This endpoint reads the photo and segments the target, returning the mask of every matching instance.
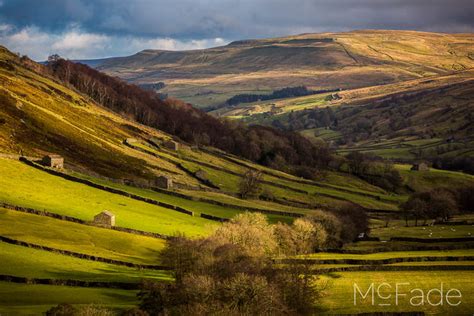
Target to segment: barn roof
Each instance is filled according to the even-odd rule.
[[[114,214],[107,210],[103,211],[97,215],[103,214],[111,217],[115,216]]]
[[[45,155],[45,157],[56,158],[63,158],[61,155],[57,154],[47,154],[49,155]]]

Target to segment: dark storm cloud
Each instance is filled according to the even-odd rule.
[[[474,0],[231,0],[49,0],[3,0],[3,5],[0,9],[0,19],[5,23],[21,27],[34,25],[50,32],[58,32],[70,25],[77,25],[89,32],[104,34],[122,34],[149,37],[198,38],[225,37],[225,38],[260,37],[291,33],[299,30],[310,31],[333,31],[367,28],[434,30],[434,31],[459,32],[474,30]]]
[[[445,32],[474,32],[474,0],[0,0],[0,43],[39,59],[52,51],[76,58],[113,56],[130,54],[137,50],[148,48],[179,49],[200,48],[222,44],[231,40],[247,38],[258,38],[309,32],[345,31],[356,29],[406,29]]]

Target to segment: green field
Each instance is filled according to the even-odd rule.
[[[425,257],[432,256],[432,257],[459,256],[474,256],[474,249],[465,249],[461,250],[448,250],[418,251],[408,251],[386,252],[381,252],[370,254],[352,254],[330,253],[317,253],[309,255],[304,256],[304,258],[317,259],[323,260],[328,259],[350,259],[371,260],[375,260],[395,258]]]
[[[321,287],[325,286],[324,295],[319,302],[322,312],[329,314],[347,314],[381,312],[397,312],[422,311],[430,315],[471,315],[474,310],[474,285],[472,281],[474,277],[474,271],[458,271],[454,273],[449,271],[440,271],[435,269],[431,271],[416,271],[372,272],[348,272],[334,273],[322,277],[319,282]],[[410,289],[421,288],[425,294],[432,288],[440,288],[441,282],[445,291],[454,288],[458,289],[462,295],[460,306],[447,306],[445,300],[443,306],[430,306],[427,302],[422,306],[411,306],[410,301],[411,296],[401,297],[397,304],[394,297],[396,283],[406,283],[410,285],[399,285],[400,293],[409,293]],[[386,300],[376,297],[373,306],[370,298],[363,300],[358,294],[355,306],[354,301],[354,282],[365,293],[373,282],[376,287],[385,282],[393,287],[383,286],[379,294],[385,297],[391,294],[391,298]],[[435,293],[430,297],[433,303],[439,301],[439,297]],[[381,306],[377,304],[391,304],[391,306]]]
[[[374,237],[378,237],[382,239],[388,239],[391,237],[402,237],[425,238],[429,239],[432,238],[449,238],[472,237],[474,242],[474,225],[458,225],[454,226],[448,225],[438,225],[418,227],[407,227],[403,226],[390,226],[386,228],[379,228],[371,230],[370,236]]]
[[[410,171],[411,165],[403,165],[397,164],[395,166],[400,172],[404,180],[404,183],[414,190],[419,191],[423,191],[438,187],[456,187],[472,185],[474,182],[474,176],[459,172],[455,172],[430,168],[429,172],[422,172]]]
[[[263,179],[267,181],[263,186],[277,198],[290,198],[296,201],[300,201],[304,203],[324,205],[328,206],[337,204],[344,200],[353,202],[368,208],[385,209],[396,209],[402,197],[394,197],[360,180],[357,180],[348,175],[337,174],[332,171],[325,182],[318,183],[307,181],[301,184],[301,179],[293,176],[250,163],[246,163],[251,168],[255,168],[260,169],[265,172]],[[158,150],[140,142],[135,142],[134,145],[144,149],[151,153],[166,157],[181,164],[193,173],[201,169],[206,172],[210,181],[224,191],[232,193],[238,193],[240,177],[231,173],[245,174],[246,168],[236,163],[230,162],[205,153],[189,150],[181,150],[177,156]],[[205,165],[198,162],[191,162],[187,160],[180,160],[180,156],[192,157],[195,160],[204,161],[225,170],[220,170]],[[308,197],[306,193],[296,192],[291,189],[302,190],[313,196]],[[271,183],[287,186],[289,189],[271,185]],[[383,198],[391,203],[379,200],[379,198]],[[347,187],[348,182],[354,185]]]
[[[164,240],[89,226],[74,223],[37,215],[28,214],[15,211],[0,209],[0,236],[3,236],[22,241],[58,249],[99,256],[106,258],[141,264],[158,265],[159,250],[163,248],[165,244]]]
[[[39,315],[43,313],[53,306],[63,303],[67,303],[77,305],[83,305],[96,304],[109,308],[122,310],[132,308],[138,303],[135,291],[113,289],[95,288],[84,288],[63,286],[43,285],[31,285],[0,282],[0,314],[4,316],[29,315]]]
[[[0,274],[22,277],[35,278],[64,279],[69,279],[87,281],[123,282],[132,283],[139,283],[143,278],[162,280],[172,280],[168,272],[156,270],[143,270],[88,260],[71,257],[46,251],[33,249],[26,247],[8,244],[4,243],[0,243],[0,252],[2,256],[0,263]]]
[[[103,191],[81,184],[69,181],[36,169],[20,162],[6,159],[0,159],[0,200],[12,204],[44,210],[43,209],[63,215],[73,216],[85,220],[92,220],[93,216],[107,209],[115,214],[117,226],[125,227],[171,235],[181,231],[189,236],[206,235],[216,224],[214,222],[197,217],[190,216],[157,206]]]

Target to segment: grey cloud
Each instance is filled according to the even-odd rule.
[[[65,47],[83,44],[81,56],[100,57],[130,53],[131,49],[170,47],[169,40],[175,41],[171,47],[199,48],[217,43],[239,39],[268,37],[310,32],[331,32],[359,29],[406,29],[443,32],[474,32],[474,0],[40,0],[0,0],[0,43],[9,44],[13,48],[35,56],[43,56],[45,51],[50,51],[52,47]],[[67,37],[70,32],[86,34],[81,37]],[[79,55],[80,51],[72,49],[68,52]],[[123,44],[131,41],[140,44],[132,45]],[[152,42],[155,47],[145,47]],[[93,44],[89,48],[87,39]],[[61,46],[57,42],[66,44]]]
[[[338,31],[342,30],[368,28],[408,29],[444,31],[465,31],[474,29],[474,6],[472,0],[297,0],[136,0],[132,1],[112,0],[5,0],[0,11],[0,21],[22,27],[34,25],[48,31],[59,31],[68,25],[77,24],[86,31],[104,34],[142,36],[147,37],[200,38],[223,37],[229,38],[254,37],[261,37],[285,34],[297,29],[328,30]]]

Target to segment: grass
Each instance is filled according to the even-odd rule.
[[[94,215],[104,210],[108,210],[116,215],[116,225],[120,226],[170,235],[180,231],[189,236],[207,235],[217,223],[197,217],[190,216],[167,209],[100,190],[81,184],[69,181],[28,166],[20,162],[6,159],[0,159],[0,201],[32,208],[42,209],[61,214],[80,218],[84,220],[92,220]]]
[[[95,288],[84,288],[63,286],[43,285],[31,285],[0,282],[0,315],[5,316],[28,315],[41,315],[50,308],[61,303],[67,303],[77,305],[84,305],[95,304],[109,308],[120,310],[132,308],[139,303],[136,296],[137,292],[133,291],[115,289]]]
[[[324,194],[317,197],[318,203],[330,205],[332,203],[339,203],[334,200],[349,200],[369,208],[390,209],[396,209],[396,205],[400,199],[388,195],[380,189],[371,186],[366,183],[359,180],[355,181],[349,176],[340,174],[336,177],[331,172],[331,178],[327,178],[336,182],[333,185],[331,181],[321,182],[325,187],[311,184],[304,184],[294,181],[302,179],[284,173],[273,170],[248,162],[247,165],[251,168],[256,168],[265,171],[264,179],[269,182],[288,186],[300,190],[302,189],[311,194]],[[240,177],[227,172],[208,167],[198,163],[186,161],[162,151],[157,150],[145,144],[135,143],[136,145],[159,155],[167,157],[181,163],[188,169],[195,173],[198,170],[204,170],[207,174],[211,182],[219,186],[222,190],[233,193],[237,193]],[[203,161],[236,173],[243,174],[246,170],[246,168],[235,163],[224,160],[208,154],[183,148],[179,152],[179,156],[183,156],[190,157],[196,160]],[[279,198],[290,197],[294,200],[299,200],[305,202],[309,201],[306,196],[288,190],[265,184],[266,188]],[[387,200],[391,200],[394,205],[384,202],[379,201],[377,197],[383,197]],[[352,182],[348,188],[347,182]]]
[[[139,174],[150,177],[150,172],[143,161],[125,153],[120,142],[125,138],[135,136],[136,131],[140,131],[137,123],[131,122],[86,100],[83,96],[46,77],[18,65],[14,71],[10,71],[3,67],[0,70],[0,80],[11,83],[7,86],[0,86],[0,95],[7,95],[13,102],[7,102],[0,110],[0,116],[9,123],[0,126],[0,150],[4,152],[29,155],[35,156],[46,152],[62,154],[68,163],[86,166],[98,173],[112,177],[118,177],[133,174]],[[18,59],[15,55],[0,47],[0,60]],[[14,129],[18,137],[9,137]]]
[[[424,238],[428,239],[433,238],[449,238],[472,237],[474,242],[474,225],[463,225],[449,226],[437,225],[422,227],[418,226],[418,227],[399,225],[401,226],[392,226],[373,229],[371,231],[370,236],[374,237],[378,237],[384,240],[388,239],[391,237],[403,237]]]
[[[381,312],[396,312],[423,311],[427,314],[450,315],[470,315],[474,309],[474,284],[472,280],[474,276],[474,271],[458,271],[454,272],[433,270],[427,271],[353,272],[333,273],[323,276],[319,282],[326,285],[324,295],[318,303],[323,312],[329,314],[349,314]],[[396,283],[409,283],[409,285],[400,285],[400,293],[409,293],[410,289],[421,288],[425,294],[432,288],[439,288],[442,282],[445,292],[451,288],[456,288],[462,292],[462,302],[458,307],[447,306],[445,301],[443,306],[431,306],[425,302],[425,306],[411,306],[409,302],[411,294],[407,298],[402,296],[396,306],[394,296]],[[373,306],[369,298],[362,301],[359,295],[356,306],[354,303],[354,283],[364,292],[369,288],[370,284],[374,283],[376,287],[383,282],[390,284],[393,288],[382,287],[380,292],[382,296],[392,295],[391,300],[385,301],[376,298]],[[439,296],[434,295],[430,298],[432,302],[439,301]],[[380,303],[391,303],[391,306],[379,306]]]
[[[318,196],[320,194],[338,199],[344,199],[358,204],[367,208],[380,209],[395,210],[398,208],[396,199],[393,199],[392,203],[378,200],[376,196],[385,196],[381,194],[376,194],[369,192],[366,193],[361,190],[358,192],[348,188],[349,192],[340,190],[336,187],[333,188],[323,187],[308,184],[298,183],[283,179],[265,176],[265,180],[271,181],[297,189],[306,191],[310,194]],[[363,195],[358,193],[365,193]]]
[[[311,254],[304,257],[312,259],[318,259],[322,260],[327,259],[350,259],[371,260],[375,260],[395,258],[422,257],[435,256],[439,257],[446,256],[474,256],[474,249],[464,249],[460,250],[441,250],[419,251],[403,251],[385,252],[381,252],[370,254],[352,254],[330,253],[319,253]]]
[[[90,281],[125,282],[136,283],[145,278],[159,280],[172,280],[168,272],[155,270],[143,270],[93,261],[75,258],[46,251],[33,249],[4,243],[0,243],[0,252],[2,256],[0,263],[0,274],[32,278],[71,279],[77,280]]]
[[[334,141],[340,138],[341,136],[342,135],[338,132],[330,129],[322,128],[314,128],[310,129],[302,130],[301,129],[300,134],[313,141],[317,141],[317,140],[321,139],[325,141]]]
[[[473,62],[467,56],[466,49],[459,44],[463,43],[467,47],[472,46],[472,40],[466,38],[461,35],[448,37],[436,34],[395,31],[359,31],[355,32],[324,34],[303,34],[291,38],[304,39],[325,36],[335,39],[333,43],[317,44],[313,43],[307,44],[308,54],[301,52],[295,53],[290,60],[281,60],[288,49],[295,50],[299,44],[284,43],[288,38],[271,39],[271,45],[264,39],[255,44],[259,46],[272,45],[278,53],[258,53],[253,46],[232,46],[215,48],[204,51],[169,52],[169,58],[175,59],[176,54],[183,54],[187,57],[179,62],[171,64],[151,63],[146,60],[141,61],[142,56],[136,55],[123,59],[116,63],[108,63],[105,68],[109,73],[131,80],[154,82],[162,80],[166,80],[166,87],[162,90],[171,96],[180,98],[199,106],[223,104],[225,100],[233,95],[241,93],[262,93],[284,87],[303,85],[316,88],[337,87],[348,89],[361,86],[361,82],[366,86],[378,85],[451,71],[454,64],[461,63],[467,67],[473,67]],[[373,61],[368,63],[360,61],[358,56],[364,56]],[[166,69],[166,78],[162,78],[158,69]],[[311,47],[322,50],[322,54],[315,55]],[[209,58],[206,64],[201,63],[203,54]],[[315,96],[308,96],[309,101]],[[294,103],[302,103],[304,99]],[[268,52],[264,49],[258,52]],[[354,61],[351,56],[356,56]],[[278,46],[283,42],[284,46]]]
[[[447,187],[452,188],[471,185],[474,183],[474,176],[463,173],[443,170],[432,169],[431,167],[429,171],[419,172],[410,170],[411,166],[402,164],[395,165],[404,180],[404,184],[408,185],[411,188],[416,191],[424,191],[439,187]]]
[[[139,188],[95,178],[86,176],[81,174],[75,173],[75,175],[97,183],[105,185],[138,195],[173,205],[182,207],[192,211],[197,215],[203,213],[225,218],[231,218],[240,213],[246,210],[241,210],[230,207],[216,205],[211,203],[203,202],[196,200],[199,198],[205,198],[216,201],[220,201],[231,205],[242,206],[247,206],[253,208],[269,209],[274,211],[307,212],[306,209],[291,208],[280,204],[272,203],[268,203],[258,200],[242,200],[222,193],[187,190],[178,190],[179,193],[186,195],[195,200],[191,200],[147,189]],[[293,219],[283,215],[268,215],[269,222],[276,222],[280,221],[287,222]]]
[[[158,253],[165,245],[165,240],[131,234],[68,222],[47,217],[8,210],[0,209],[0,235],[18,240],[49,247],[113,259],[141,264],[149,264],[154,265],[159,264],[158,259]]]

